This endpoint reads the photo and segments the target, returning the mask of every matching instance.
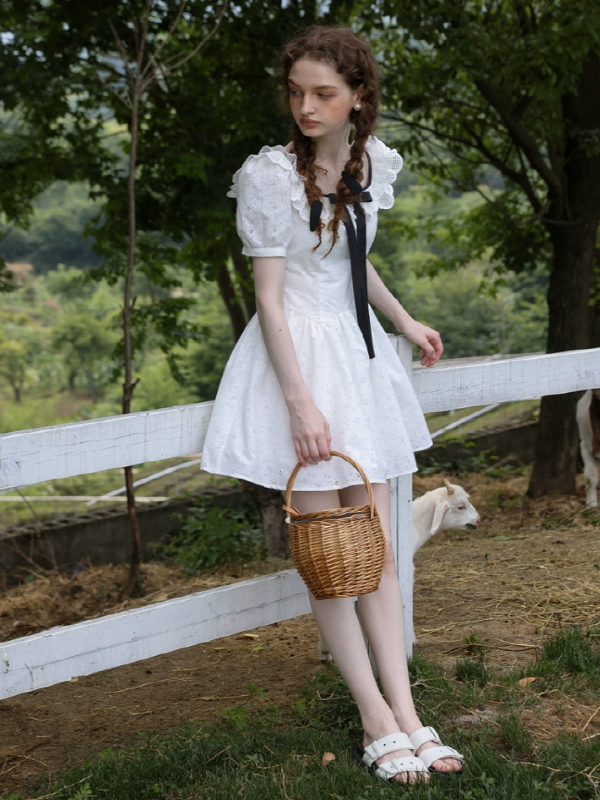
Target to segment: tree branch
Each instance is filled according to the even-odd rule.
[[[111,92],[115,97],[129,109],[133,108],[132,107],[132,101],[128,91],[123,96],[109,83],[104,80],[100,75],[96,74],[97,79],[104,88]]]
[[[547,185],[549,194],[552,200],[562,204],[563,195],[560,177],[549,167],[533,138],[522,123],[518,121],[496,94],[493,88],[488,82],[481,79],[475,79],[475,84],[482,95],[492,107],[496,109],[515,144],[522,149],[529,163]]]
[[[130,69],[128,64],[127,55],[123,47],[119,37],[111,19],[109,19],[108,23],[112,31],[116,46],[119,53],[127,75],[129,80],[130,84],[133,83],[133,77]]]
[[[537,212],[541,209],[541,204],[528,177],[524,164],[520,161],[521,165],[521,172],[513,169],[506,164],[506,162],[496,157],[487,147],[480,136],[465,123],[465,127],[469,132],[477,144],[477,148],[486,158],[491,163],[504,173],[507,177],[515,183],[521,186],[534,210]],[[517,154],[520,160],[520,153],[518,146],[517,149]]]
[[[149,23],[149,18],[153,0],[146,0],[146,10],[142,25],[141,42],[138,48],[138,56],[136,64],[136,78],[142,86],[143,82],[142,67],[147,40],[147,36]]]
[[[180,57],[180,53],[176,54],[168,59],[164,63],[164,73],[165,75],[180,68],[185,63],[196,56],[200,51],[216,33],[220,26],[223,20],[225,12],[229,4],[229,0],[225,0],[217,16],[217,20],[213,28],[197,45],[190,53],[172,65],[168,63]]]
[[[183,0],[180,6],[175,19],[166,36],[163,42],[158,46],[153,55],[153,59],[158,63],[158,61],[160,54],[173,35],[178,26],[184,11],[187,5],[188,0]]]
[[[396,117],[394,121],[400,121],[408,127],[429,133],[434,137],[441,140],[463,145],[469,148],[475,149],[482,153],[489,163],[496,167],[500,172],[515,183],[523,188],[534,210],[538,212],[541,208],[541,204],[531,185],[527,175],[514,170],[487,148],[480,136],[467,127],[474,140],[470,140],[443,132],[404,117]],[[453,155],[460,157],[452,149]]]

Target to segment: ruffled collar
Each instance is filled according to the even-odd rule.
[[[395,149],[391,149],[376,137],[370,136],[366,144],[372,163],[372,181],[369,189],[372,200],[361,205],[368,219],[379,210],[391,208],[394,202],[393,183],[403,164],[402,158]],[[257,158],[265,157],[291,173],[292,180],[291,193],[291,201],[293,206],[299,213],[302,219],[309,223],[310,217],[310,208],[304,187],[305,177],[297,172],[297,158],[295,154],[288,152],[283,145],[263,146],[258,154],[249,156],[233,177],[233,182],[227,196],[237,198],[239,177],[246,164]],[[331,218],[331,205],[327,201],[323,206],[322,218],[324,222]]]

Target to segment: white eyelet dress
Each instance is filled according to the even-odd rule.
[[[279,147],[264,147],[258,155],[250,156],[236,175],[228,196],[237,198],[237,226],[247,257],[286,257],[284,308],[302,376],[315,403],[329,422],[333,449],[346,453],[362,466],[372,483],[384,483],[388,478],[416,471],[414,452],[432,445],[426,424],[410,382],[388,338],[370,307],[369,312],[375,357],[370,359],[357,319],[352,283],[348,238],[344,225],[339,225],[339,239],[331,251],[328,231],[323,230],[323,244],[314,252],[319,237],[309,227],[310,209],[304,188],[304,178],[296,172],[296,156]],[[246,480],[267,487],[283,490],[297,460],[291,436],[289,416],[281,389],[267,353],[257,315],[253,316],[230,356],[218,392],[203,449],[201,468],[209,472]],[[378,209],[390,208],[394,201],[392,184],[403,164],[400,155],[373,136],[366,143],[371,162],[370,202],[362,203],[366,219],[367,253],[376,234]],[[355,469],[339,458],[301,469],[293,489],[302,491],[327,490],[363,483]],[[324,198],[322,216],[325,223],[331,218],[331,202]]]

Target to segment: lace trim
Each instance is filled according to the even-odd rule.
[[[256,154],[248,156],[243,165],[236,172],[233,177],[231,186],[226,197],[238,198],[238,187],[240,175],[248,163],[254,160],[265,156],[272,162],[293,173],[295,179],[294,186],[298,184],[302,186],[301,181],[306,180],[296,172],[296,155],[288,152],[283,146],[279,145],[273,147],[265,146]]]
[[[366,145],[372,160],[372,181],[369,190],[373,199],[370,203],[361,204],[368,219],[379,209],[390,209],[394,203],[394,195],[392,185],[403,165],[403,160],[396,150],[388,147],[376,137],[370,136]],[[304,187],[305,177],[298,173],[296,168],[297,156],[288,152],[281,144],[274,147],[264,146],[258,154],[249,156],[239,170],[234,174],[232,186],[227,194],[228,197],[237,198],[239,177],[247,163],[264,155],[272,162],[293,173],[293,180],[291,190],[291,202],[304,221],[310,221],[310,208]],[[322,218],[324,222],[331,217],[331,208],[329,203],[324,203]]]
[[[378,209],[390,209],[394,204],[394,194],[392,185],[403,165],[403,159],[395,149],[391,149],[376,137],[371,136],[367,142],[367,148],[371,156],[373,173],[370,191],[373,199],[371,203],[363,203],[363,209],[368,217],[372,216]]]

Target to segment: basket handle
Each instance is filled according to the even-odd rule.
[[[370,508],[370,515],[372,520],[376,516],[375,501],[371,484],[364,471],[359,464],[350,457],[338,451],[331,450],[329,455],[340,457],[355,468],[359,473],[365,485],[368,496]],[[294,468],[289,478],[286,489],[285,504],[284,509],[287,511],[292,511],[296,514],[300,513],[291,507],[291,497],[293,485],[299,471],[303,467],[299,461]]]

